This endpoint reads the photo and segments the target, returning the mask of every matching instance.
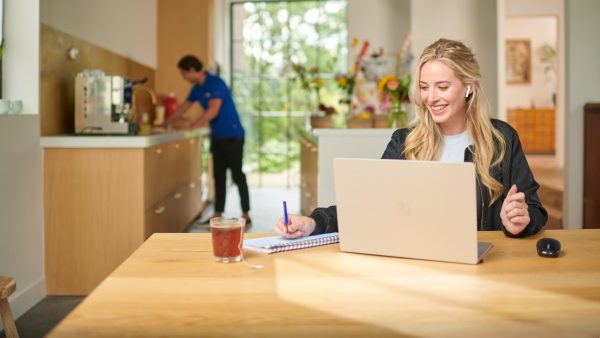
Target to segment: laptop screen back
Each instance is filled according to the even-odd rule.
[[[476,185],[475,169],[473,163],[449,163],[424,161],[359,159],[335,158],[334,163],[334,174],[340,245],[342,251],[421,259],[467,263],[474,264],[478,263],[477,246]]]

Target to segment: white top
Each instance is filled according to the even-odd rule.
[[[443,135],[443,141],[441,153],[439,161],[444,162],[464,162],[464,157],[465,149],[470,145],[474,143],[469,134],[468,131],[463,132],[463,133],[455,135]]]
[[[312,133],[317,136],[350,137],[368,137],[375,136],[380,137],[380,136],[388,138],[387,139],[388,142],[392,135],[396,130],[395,128],[319,128],[317,129],[313,129]],[[383,153],[384,148],[380,153]]]
[[[116,136],[90,135],[80,136],[65,135],[59,136],[46,136],[40,138],[40,146],[43,148],[146,148],[178,140],[201,136],[208,136],[210,133],[208,128],[201,128],[188,131],[177,131],[145,136],[128,136],[130,135]]]
[[[313,132],[317,139],[318,150],[317,153],[318,160],[317,169],[317,206],[327,206],[336,204],[333,170],[333,158],[365,158],[380,159],[395,130],[391,128],[345,128],[343,129],[314,129]]]

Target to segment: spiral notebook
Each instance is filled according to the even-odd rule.
[[[323,234],[293,239],[286,239],[278,236],[250,239],[244,240],[244,248],[264,253],[272,253],[293,250],[330,244],[337,243],[339,242],[339,236],[337,232]]]

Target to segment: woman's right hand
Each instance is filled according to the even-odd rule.
[[[299,215],[293,215],[289,214],[288,217],[289,223],[286,228],[285,222],[283,217],[280,218],[274,228],[275,232],[285,238],[295,238],[308,236],[315,230],[316,224],[313,218],[308,217]]]

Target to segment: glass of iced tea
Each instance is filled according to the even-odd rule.
[[[223,263],[241,262],[243,258],[242,254],[243,236],[245,224],[245,218],[235,218],[217,217],[210,219],[210,227],[211,231],[214,257],[215,261]]]

